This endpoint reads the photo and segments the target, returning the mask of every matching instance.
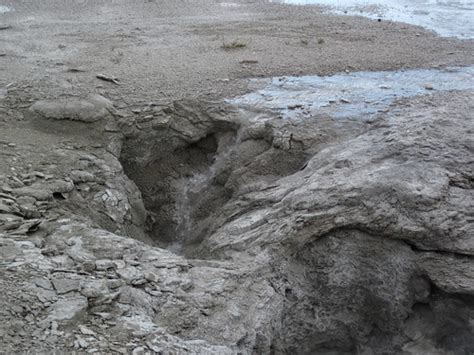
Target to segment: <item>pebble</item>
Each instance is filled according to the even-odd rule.
[[[89,298],[97,298],[102,297],[107,294],[108,290],[107,291],[107,286],[105,280],[90,280],[90,281],[83,283],[81,290],[81,294]]]
[[[76,337],[77,339],[77,343],[78,347],[86,349],[89,345],[89,343],[84,339],[78,336]]]
[[[45,179],[46,175],[41,172],[35,171],[31,173],[33,174],[31,175],[33,175],[38,178]]]
[[[148,280],[150,282],[156,282],[154,283],[158,282],[159,279],[157,275],[154,273],[148,272],[150,273],[146,273],[145,276],[146,280]]]
[[[130,265],[135,266],[139,266],[141,263],[139,261],[133,260],[127,260],[127,263]]]
[[[115,289],[120,287],[125,283],[121,280],[108,280],[107,283],[107,287],[111,289]]]
[[[79,183],[94,182],[96,177],[92,174],[88,172],[80,170],[72,170],[69,175],[72,180],[75,184]]]
[[[139,347],[135,348],[132,352],[132,355],[144,355],[146,350],[144,347]]]
[[[0,198],[4,198],[3,199],[14,201],[12,202],[16,201],[16,198],[12,196],[5,193],[0,193]]]
[[[11,193],[13,191],[12,188],[8,187],[10,186],[4,185],[1,188],[0,186],[0,190],[4,192],[5,193]]]
[[[72,320],[82,314],[87,309],[88,305],[87,299],[81,296],[75,297],[77,298],[60,299],[53,305],[49,316],[51,320],[55,320],[59,322],[67,322]]]
[[[96,334],[95,332],[83,325],[79,325],[79,329],[83,335],[88,335],[95,336]]]
[[[95,271],[96,267],[94,262],[92,261],[86,260],[86,261],[82,263],[82,267],[84,271],[88,272],[92,272]]]
[[[42,201],[51,199],[53,193],[49,190],[43,189],[37,189],[29,187],[21,187],[14,190],[13,191],[14,194],[27,196],[35,198],[37,200]]]
[[[143,279],[140,279],[131,281],[131,284],[134,286],[140,286],[148,282],[147,281],[144,277]]]
[[[37,286],[47,290],[52,290],[53,288],[53,286],[49,280],[45,278],[38,278],[34,280],[33,281],[36,286]]]
[[[16,200],[19,205],[34,205],[36,201],[37,200],[32,197],[26,196],[22,196],[18,198]]]
[[[52,280],[52,283],[54,287],[58,294],[63,294],[68,293],[74,291],[78,291],[80,288],[80,280],[61,278],[56,278]]]
[[[14,188],[19,188],[24,186],[24,183],[22,181],[15,177],[12,177],[12,181],[10,183],[11,187]]]
[[[98,260],[95,262],[95,266],[98,271],[105,271],[116,268],[116,264],[112,261],[110,260]]]
[[[94,314],[104,319],[109,319],[113,316],[109,313],[105,312],[95,312]]]
[[[292,104],[294,105],[289,105],[286,107],[290,110],[293,110],[298,108],[302,108],[304,106],[301,104]]]

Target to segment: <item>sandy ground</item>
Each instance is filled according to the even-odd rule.
[[[0,15],[0,23],[13,26],[0,32],[0,88],[10,84],[10,94],[32,99],[57,96],[65,93],[80,94],[91,92],[99,92],[125,107],[152,101],[162,102],[180,98],[208,97],[213,98],[229,97],[249,91],[247,78],[283,75],[326,74],[348,71],[471,65],[474,61],[473,53],[474,41],[441,38],[421,28],[400,23],[379,22],[357,17],[345,17],[325,15],[316,7],[288,6],[255,1],[242,1],[228,2],[203,0],[197,1],[156,0],[144,1],[89,1],[67,2],[57,0],[39,1],[2,1],[1,5],[12,5],[16,11]],[[94,78],[98,72],[118,78],[122,85],[104,82]],[[225,50],[222,45],[234,43],[244,44],[243,48]],[[81,72],[69,72],[78,68]]]

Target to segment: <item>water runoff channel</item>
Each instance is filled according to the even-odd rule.
[[[280,111],[282,117],[293,118],[316,113],[326,113],[335,118],[346,118],[350,117],[365,118],[387,109],[389,105],[399,98],[404,98],[431,92],[454,90],[466,90],[474,88],[474,67],[370,72],[355,72],[330,76],[281,77],[266,79],[254,79],[254,85],[262,89],[227,101],[237,105]],[[439,36],[474,39],[474,0],[268,0],[268,2],[290,4],[297,6],[306,5],[321,5],[326,12],[335,14],[364,16],[369,18],[403,22],[424,27],[436,32]]]

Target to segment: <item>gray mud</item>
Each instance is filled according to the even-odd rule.
[[[474,41],[440,37],[429,31],[408,24],[326,14],[318,7],[304,7],[249,1],[71,1],[15,1],[15,11],[0,14],[0,304],[0,353],[91,354],[314,354],[461,355],[474,353],[474,203],[472,54]]]

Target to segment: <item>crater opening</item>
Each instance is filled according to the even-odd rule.
[[[212,117],[205,109],[203,114],[197,107],[188,107],[189,103],[175,103],[166,113],[169,124],[160,126],[153,123],[153,129],[142,131],[125,139],[120,159],[126,173],[136,184],[141,191],[148,217],[146,225],[147,233],[158,246],[169,249],[177,253],[182,253],[184,244],[191,241],[201,228],[197,228],[195,221],[204,220],[226,202],[230,196],[224,187],[215,181],[215,171],[214,167],[230,148],[235,144],[239,125],[224,118]]]
[[[148,211],[147,226],[147,233],[158,246],[168,249],[176,253],[190,255],[207,235],[225,221],[223,209],[230,199],[241,194],[247,193],[281,177],[297,172],[307,162],[307,155],[304,151],[303,143],[295,141],[293,135],[289,134],[287,138],[273,136],[271,124],[247,122],[230,109],[218,110],[214,107],[203,109],[175,103],[174,107],[166,111],[169,116],[165,121],[170,122],[167,126],[144,130],[125,139],[120,159],[126,173],[136,184],[141,191],[145,207]]]

